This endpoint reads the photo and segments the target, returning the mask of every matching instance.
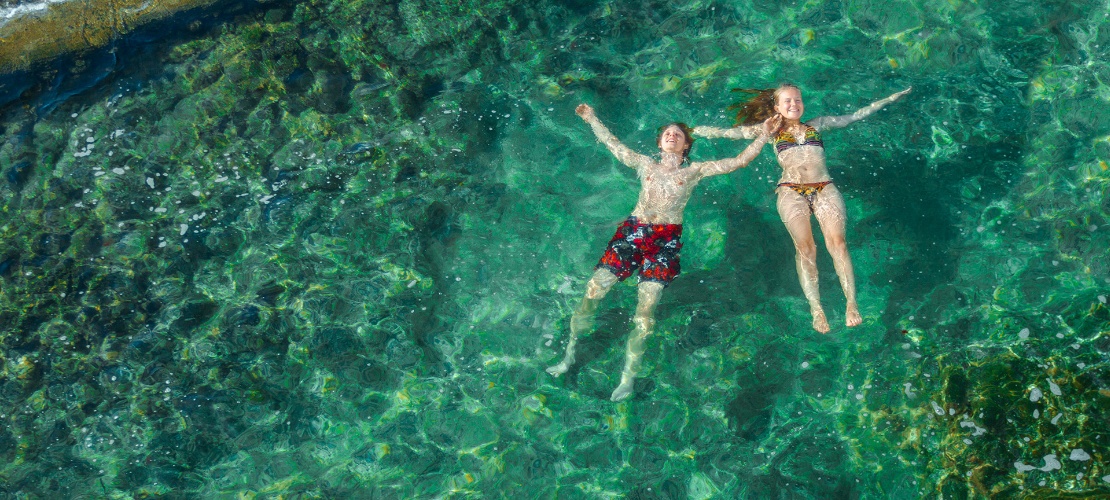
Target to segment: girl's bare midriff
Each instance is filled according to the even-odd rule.
[[[807,145],[789,148],[777,155],[779,163],[783,170],[779,183],[817,183],[831,180],[826,165],[824,148],[818,146]]]

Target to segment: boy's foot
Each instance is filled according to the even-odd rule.
[[[633,380],[624,380],[622,377],[622,382],[614,391],[611,396],[611,401],[618,402],[626,399],[633,394]]]
[[[553,366],[547,368],[545,371],[555,377],[558,377],[568,371],[570,366],[573,363],[566,360],[565,360]]]

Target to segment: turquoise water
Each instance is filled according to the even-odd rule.
[[[116,52],[85,55],[53,72],[4,78],[4,88],[31,88],[4,108],[0,221],[0,495],[10,498],[240,497],[247,498],[1092,498],[1109,495],[1110,325],[1108,268],[1110,159],[1109,7],[1103,2],[936,1],[920,2],[368,2],[271,2],[156,42],[122,40]],[[672,120],[727,127],[733,87],[772,87],[786,80],[802,86],[809,117],[848,112],[912,84],[913,93],[863,122],[824,135],[830,170],[849,206],[848,236],[865,324],[844,328],[844,301],[823,248],[818,261],[831,334],[814,333],[795,273],[792,246],[773,206],[778,167],[767,149],[748,169],[703,182],[686,210],[682,275],[664,293],[634,398],[612,404],[637,293],[631,280],[609,293],[574,368],[560,380],[543,372],[562,355],[569,318],[612,231],[635,205],[638,180],[603,148],[573,111],[583,101],[632,149],[650,154],[656,128]],[[697,140],[694,161],[737,155],[747,141]]]

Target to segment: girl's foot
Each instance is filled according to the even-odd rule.
[[[826,316],[822,310],[819,309],[812,311],[813,319],[813,328],[817,331],[821,333],[826,333],[830,331],[830,328]]]
[[[623,376],[621,383],[614,391],[611,396],[611,401],[618,402],[628,398],[633,392],[633,385],[634,379],[625,379]]]
[[[862,323],[862,319],[857,306],[854,304],[852,304],[847,307],[846,316],[846,324],[848,327],[852,327],[860,325]]]

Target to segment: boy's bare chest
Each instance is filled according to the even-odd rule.
[[[646,188],[678,188],[687,187],[692,185],[690,173],[684,169],[664,171],[659,170],[646,172],[641,180]]]

